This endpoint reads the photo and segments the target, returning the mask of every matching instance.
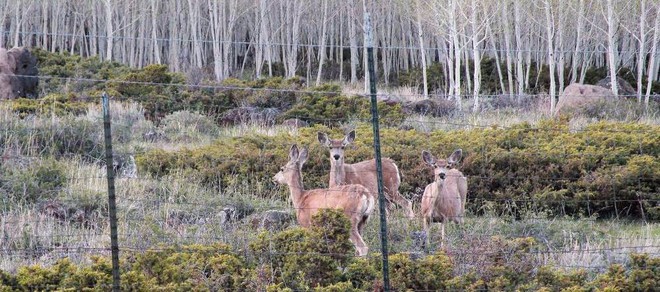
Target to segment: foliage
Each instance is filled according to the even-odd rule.
[[[11,101],[12,110],[18,113],[20,117],[25,117],[28,115],[32,115],[36,114],[45,115],[53,114],[53,115],[80,114],[86,113],[87,107],[87,102],[79,101],[79,96],[74,93],[63,94],[59,93],[53,93],[45,96],[41,99],[26,99],[22,98]]]
[[[390,255],[389,259],[390,269],[392,274],[391,279],[392,287],[397,290],[401,290],[411,289],[416,291],[421,290],[426,291],[430,290],[434,291],[447,289],[445,282],[452,278],[453,273],[450,258],[445,254],[441,252],[435,254],[429,255],[418,260],[412,260],[409,255],[401,254]]]
[[[280,119],[296,118],[306,121],[311,124],[322,124],[334,126],[338,125],[351,119],[369,120],[371,118],[370,103],[370,99],[358,96],[348,97],[339,95],[340,88],[337,85],[327,84],[310,89],[319,93],[307,93],[303,95],[299,102],[295,104],[292,108],[281,115]],[[379,116],[383,125],[398,125],[403,121],[404,117],[400,104],[388,104],[384,102],[378,102]]]
[[[337,282],[341,277],[340,270],[348,264],[352,258],[353,246],[349,240],[350,222],[340,210],[324,209],[312,216],[312,227],[308,230],[300,228],[285,230],[271,237],[266,233],[262,233],[257,241],[250,244],[250,248],[262,263],[269,263],[275,271],[274,275],[278,282],[282,282],[286,287],[296,290],[303,290],[311,287],[324,286]]]
[[[660,139],[660,127],[634,123],[600,122],[591,124],[578,131],[570,131],[567,122],[560,120],[547,120],[534,127],[525,123],[505,128],[489,128],[446,132],[436,131],[427,134],[390,128],[381,129],[381,145],[383,157],[389,157],[396,161],[402,176],[400,191],[410,197],[421,192],[431,179],[428,167],[421,162],[420,153],[423,148],[439,156],[448,155],[456,148],[462,148],[464,157],[459,167],[468,178],[468,207],[491,204],[495,211],[517,215],[521,210],[546,211],[556,215],[592,216],[597,213],[602,216],[631,216],[657,220],[657,207],[650,200],[659,192],[660,168]],[[288,146],[295,143],[309,146],[310,157],[303,170],[306,188],[327,187],[329,163],[326,150],[316,140],[317,131],[330,132],[332,137],[341,137],[343,133],[317,125],[300,129],[296,137],[283,133],[273,136],[254,134],[217,141],[211,146],[169,152],[158,150],[149,151],[137,158],[138,168],[152,174],[161,175],[183,169],[198,174],[204,183],[221,187],[238,178],[252,182],[267,180],[286,162]],[[357,140],[346,152],[347,162],[351,163],[372,158],[372,132],[368,125],[360,124],[357,128]]]
[[[352,263],[342,272],[337,265],[328,266],[306,262],[316,255],[310,250],[298,250],[285,255],[271,251],[244,258],[232,252],[228,246],[222,244],[157,247],[143,254],[133,254],[120,259],[122,289],[134,291],[175,291],[202,290],[223,291],[246,290],[273,291],[371,291],[380,289],[379,271],[380,257],[373,257],[369,259],[351,258]],[[544,266],[538,268],[529,262],[533,257],[533,241],[524,238],[512,239],[493,239],[492,243],[503,250],[488,256],[495,261],[460,275],[455,275],[451,257],[441,252],[415,259],[403,254],[389,255],[391,287],[399,291],[427,291],[450,290],[480,291],[485,290],[516,291],[650,291],[658,287],[660,260],[647,254],[631,254],[629,264],[613,264],[604,272],[588,273],[581,269],[565,271]],[[21,267],[14,275],[0,270],[0,291],[50,290],[105,291],[112,286],[112,271],[109,257],[91,256],[88,264],[75,265],[67,258],[59,260],[51,267],[37,265]],[[312,236],[302,229],[292,229],[273,235],[288,234],[283,236],[292,239],[289,235],[296,234],[307,237],[301,241],[286,242],[279,240],[271,245],[307,247]],[[504,255],[518,260],[504,261]],[[256,246],[262,249],[265,242],[258,242]],[[331,275],[331,278],[314,278],[322,275]],[[283,278],[288,272],[295,278]],[[271,255],[276,255],[281,261],[274,259]],[[295,267],[289,264],[303,264]],[[356,273],[356,270],[369,271]]]
[[[59,190],[65,185],[67,178],[64,167],[61,163],[53,159],[45,159],[45,160],[27,164],[25,166],[13,164],[0,164],[0,192],[1,198],[9,208],[21,206],[27,204],[33,204],[43,200],[51,199],[57,196]],[[7,195],[2,193],[7,192]]]

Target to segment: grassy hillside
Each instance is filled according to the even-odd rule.
[[[330,83],[307,89],[300,79],[227,80],[222,84],[189,85],[183,77],[157,65],[135,70],[114,63],[38,51],[43,74],[64,76],[42,82],[43,99],[0,101],[0,271],[0,290],[107,288],[110,278],[107,254],[109,228],[102,118],[98,95],[104,90],[110,93],[117,190],[120,244],[124,282],[136,283],[134,289],[312,289],[318,286],[329,291],[378,288],[380,230],[377,218],[370,221],[363,235],[371,250],[368,259],[352,258],[352,246],[342,237],[340,217],[321,220],[335,223],[307,231],[296,228],[287,189],[273,185],[270,179],[285,162],[292,143],[309,147],[310,157],[303,170],[306,188],[327,187],[329,163],[328,153],[315,139],[319,130],[339,139],[347,129],[357,129],[356,142],[346,150],[348,163],[373,157],[369,102],[349,86]],[[401,192],[412,201],[417,213],[423,188],[432,180],[430,170],[421,160],[422,149],[443,158],[459,147],[465,154],[458,167],[468,178],[469,186],[466,223],[447,227],[447,244],[441,249],[438,227],[431,228],[429,250],[420,250],[421,220],[408,221],[400,210],[393,210],[388,219],[392,277],[395,287],[415,289],[561,289],[569,287],[639,289],[656,286],[659,277],[651,273],[656,266],[660,234],[660,130],[655,107],[646,113],[630,103],[604,115],[585,112],[573,117],[549,117],[543,99],[518,102],[487,98],[482,111],[457,110],[449,103],[440,103],[436,116],[415,111],[414,100],[380,101],[382,153],[396,161],[402,174]],[[283,222],[265,232],[261,222],[271,212],[279,212]],[[308,125],[299,128],[282,122],[296,117]],[[328,233],[339,237],[326,241]]]

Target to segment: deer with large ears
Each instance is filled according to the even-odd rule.
[[[330,208],[341,209],[351,222],[350,239],[355,246],[356,252],[359,256],[363,256],[367,254],[368,248],[361,235],[363,229],[370,216],[374,209],[375,201],[368,189],[361,185],[342,185],[324,189],[303,190],[302,167],[308,157],[308,152],[305,147],[301,152],[295,144],[291,146],[289,154],[289,160],[273,178],[274,182],[288,185],[290,192],[290,197],[293,203],[296,213],[297,220],[299,225],[307,229],[310,225],[312,216],[317,213],[320,209],[326,209]]]
[[[446,159],[437,159],[428,151],[422,151],[422,160],[433,168],[434,176],[434,181],[426,186],[422,199],[421,208],[424,229],[428,244],[429,233],[428,235],[429,223],[438,222],[441,224],[441,247],[445,237],[444,224],[447,222],[463,223],[467,191],[467,180],[461,171],[451,168],[462,158],[462,149],[457,149]]]
[[[326,133],[320,132],[317,133],[318,141],[329,149],[331,166],[329,187],[347,184],[359,184],[365,186],[374,196],[378,196],[378,190],[376,164],[375,158],[368,160],[352,164],[345,163],[345,147],[353,142],[356,135],[354,130],[346,135],[343,139],[339,140],[330,139]],[[393,202],[401,207],[406,209],[407,215],[410,219],[415,217],[412,207],[412,203],[401,195],[398,190],[401,180],[398,168],[394,161],[388,158],[381,159],[384,195],[390,203]]]

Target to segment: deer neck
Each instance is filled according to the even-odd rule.
[[[290,179],[288,182],[290,192],[290,196],[294,206],[297,212],[300,211],[300,207],[303,197],[305,193],[303,186],[303,181],[301,172],[297,171],[291,175]]]
[[[345,184],[346,178],[346,174],[345,167],[343,159],[339,161],[334,160],[333,161],[331,157],[331,161],[330,182],[329,184],[331,188],[332,187]]]

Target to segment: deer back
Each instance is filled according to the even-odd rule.
[[[344,184],[359,184],[368,188],[370,192],[377,195],[378,193],[376,160],[372,159],[352,164],[344,164],[345,174]],[[394,191],[398,191],[399,186],[401,181],[398,168],[394,162],[388,158],[383,158],[381,162],[383,178],[383,189],[386,194],[389,194]]]
[[[352,222],[370,214],[374,208],[375,202],[368,189],[361,185],[351,184],[338,186],[326,189],[317,189],[305,191],[303,198],[297,212],[298,223],[304,227],[308,227],[311,222],[311,217],[321,209],[326,209],[330,208],[337,209],[342,209],[344,213]]]

